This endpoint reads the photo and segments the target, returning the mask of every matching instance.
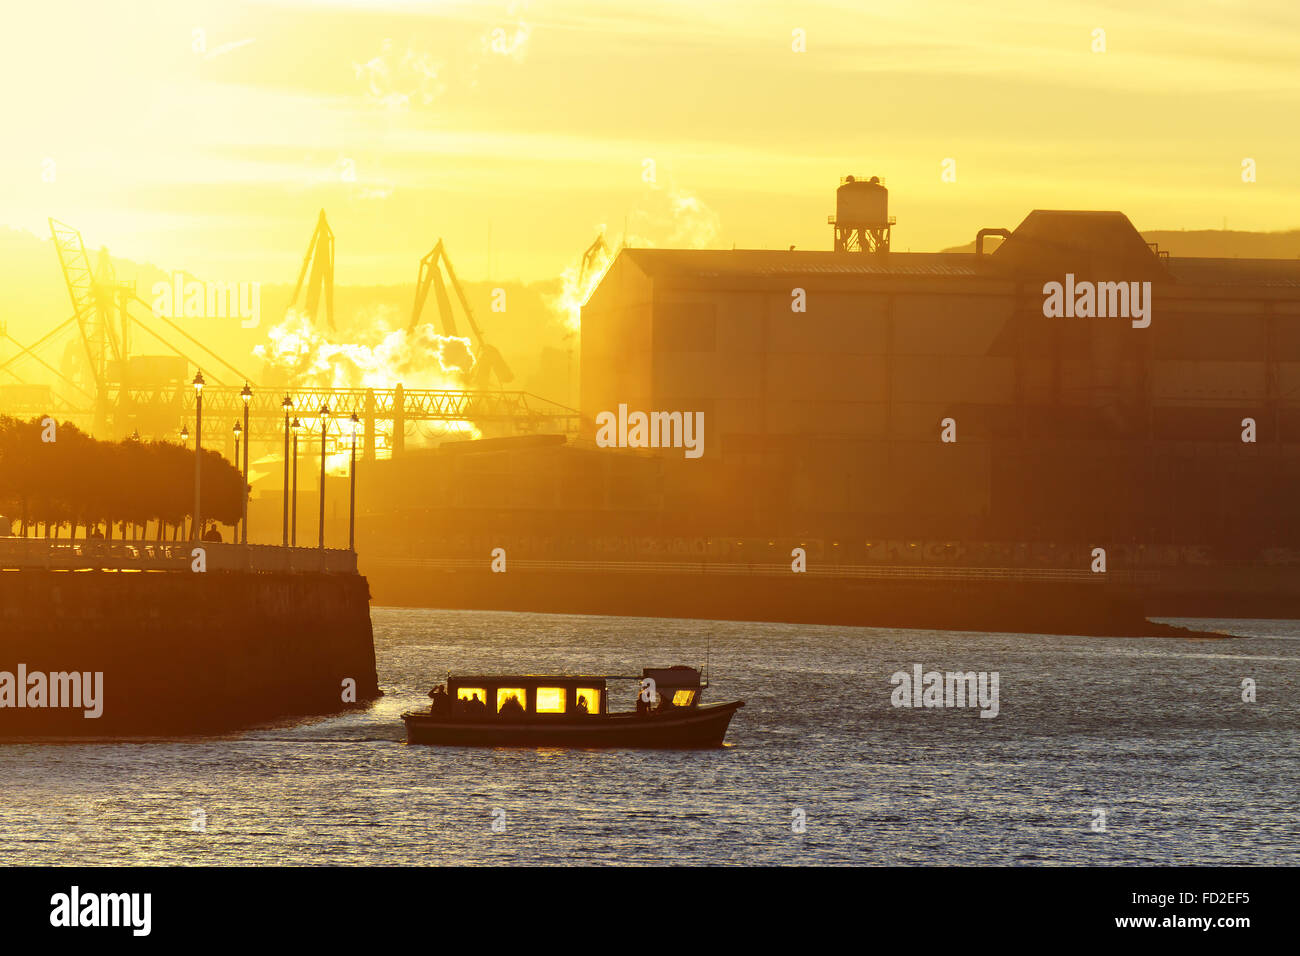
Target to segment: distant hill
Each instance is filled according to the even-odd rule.
[[[1300,257],[1300,229],[1280,232],[1255,232],[1212,230],[1153,230],[1141,232],[1146,241],[1157,243],[1160,250],[1176,257],[1294,259]],[[962,246],[947,248],[943,252],[974,252],[975,246],[973,241]],[[985,247],[996,248],[997,238]]]

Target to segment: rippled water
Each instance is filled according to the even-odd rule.
[[[379,608],[373,610],[382,699],[366,713],[258,729],[238,736],[117,743],[0,746],[0,858],[8,863],[77,864],[639,863],[1104,864],[1300,864],[1300,621],[1196,622],[1244,636],[1230,641],[1108,639]],[[446,670],[635,673],[643,666],[701,662],[711,636],[714,683],[706,700],[744,698],[723,750],[709,751],[467,750],[406,746],[399,713],[427,704],[426,691]],[[976,710],[893,708],[889,676],[916,663],[928,669],[1000,672],[1000,714],[980,720]],[[1242,702],[1242,679],[1256,681],[1258,701]],[[1097,810],[1105,810],[1105,832],[1093,831]]]

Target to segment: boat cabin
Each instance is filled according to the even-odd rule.
[[[639,713],[697,708],[703,686],[700,671],[690,667],[677,666],[669,668],[645,668],[640,676],[550,675],[469,675],[449,676],[444,688],[434,688],[431,712],[472,718],[573,717],[609,715],[607,681],[614,680],[635,682],[627,700]]]
[[[698,704],[702,687],[700,670],[685,666],[675,666],[670,668],[645,668],[642,673],[642,687],[650,693],[652,711],[673,708],[691,708]]]
[[[450,677],[447,682],[447,694],[454,713],[490,715],[554,715],[561,716],[602,715],[608,713],[605,677],[528,675],[524,676],[471,676]]]

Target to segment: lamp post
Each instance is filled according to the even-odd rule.
[[[298,447],[298,436],[302,426],[295,416],[290,427],[293,433],[292,456],[293,461],[292,474],[292,498],[291,537],[290,542],[292,546],[296,546],[297,485]]]
[[[233,430],[235,441],[235,453],[234,460],[238,469],[241,438],[243,431],[240,423],[236,421],[233,426]],[[243,517],[246,519],[246,515]]]
[[[241,391],[240,395],[243,402],[243,430],[245,437],[243,463],[243,510],[241,532],[241,543],[247,545],[248,505],[250,491],[249,480],[249,446],[251,442],[251,435],[249,431],[249,418],[252,390],[246,381]],[[238,441],[236,451],[238,458]]]
[[[349,421],[351,432],[350,494],[349,509],[349,551],[355,552],[355,528],[356,456],[357,433],[360,422],[355,410],[351,415]]]
[[[324,528],[325,510],[326,448],[327,435],[330,412],[328,405],[323,403],[320,412],[322,427],[321,467],[320,480],[319,507],[319,522],[318,526],[319,534],[318,547],[323,550],[325,534]]]
[[[188,445],[189,435],[189,431],[186,423],[183,423],[180,431],[180,435],[182,442],[182,446]],[[181,523],[183,529],[183,518]]]
[[[283,508],[283,536],[282,545],[286,547],[289,545],[289,479],[290,421],[290,412],[294,406],[290,397],[287,393],[281,405],[284,412],[284,472],[282,488]]]
[[[201,492],[201,462],[202,440],[202,391],[205,383],[200,369],[192,382],[195,391],[196,399],[195,461],[194,520],[192,531],[193,540],[202,540]]]

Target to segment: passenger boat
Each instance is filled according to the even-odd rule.
[[[451,676],[429,694],[434,701],[428,711],[403,713],[408,743],[459,746],[545,746],[655,748],[700,748],[721,746],[731,718],[744,702],[701,704],[701,694],[708,684],[695,667],[645,668],[640,677],[576,675],[481,675]],[[635,711],[610,712],[607,681],[637,681]]]

